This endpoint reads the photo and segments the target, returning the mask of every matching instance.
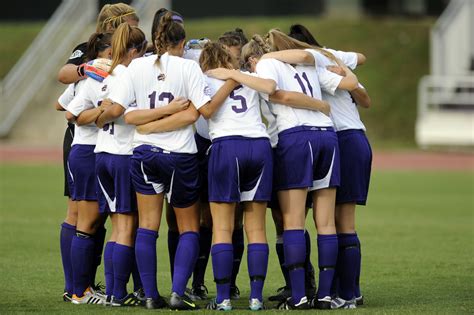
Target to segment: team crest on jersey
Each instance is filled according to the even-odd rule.
[[[107,88],[107,85],[104,85],[101,90],[101,91],[105,92]]]
[[[212,95],[211,90],[209,87],[209,86],[206,85],[204,88],[204,94],[208,96],[211,96]]]
[[[74,59],[79,58],[84,55],[84,54],[85,53],[80,50],[75,50],[71,55],[69,58],[70,59]]]
[[[166,76],[164,75],[166,74],[162,73],[160,74],[159,74],[157,78],[159,82],[160,81],[164,81]]]

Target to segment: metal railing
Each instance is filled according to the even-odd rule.
[[[56,78],[58,69],[58,63],[63,62],[64,51],[74,45],[86,26],[92,22],[97,13],[97,2],[93,0],[63,0],[61,4],[26,51],[0,84],[1,88],[0,121],[0,137],[7,136],[15,123],[31,101],[36,97],[49,82],[51,78]]]

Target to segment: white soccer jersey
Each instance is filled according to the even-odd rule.
[[[123,155],[131,155],[133,150],[132,145],[133,135],[135,128],[134,126],[126,124],[123,117],[123,115],[115,120],[106,124],[103,128],[99,129],[98,133],[97,142],[94,152],[96,153],[105,152],[112,154]],[[127,68],[122,65],[117,65],[112,74],[106,77],[102,83],[90,78],[87,81],[85,86],[87,90],[85,92],[87,101],[93,104],[97,107],[103,99],[107,98],[111,88],[116,85],[120,74]]]
[[[210,101],[209,92],[202,72],[198,65],[193,61],[170,55],[166,52],[160,59],[159,65],[156,64],[157,55],[135,59],[122,74],[110,93],[109,98],[127,108],[127,112],[143,109],[148,109],[167,105],[174,97],[183,97],[191,101],[197,109]],[[143,144],[154,145],[171,152],[196,153],[197,150],[193,135],[193,129],[190,125],[175,131],[142,135],[135,131],[133,143],[134,148]]]
[[[76,89],[76,85],[74,82],[73,84],[69,84],[68,86],[58,99],[58,103],[66,110],[69,103],[71,102],[75,95]]]
[[[209,128],[207,120],[202,116],[200,115],[198,119],[195,123],[195,128],[197,133],[202,137],[208,139],[210,139],[209,132]],[[195,61],[199,66],[199,60],[202,50],[203,49],[196,49],[192,48],[194,49],[185,49],[183,56],[184,59],[192,60]]]
[[[221,106],[208,121],[210,139],[213,140],[217,138],[228,136],[241,136],[251,138],[269,137],[266,131],[266,128],[262,121],[259,107],[260,103],[260,94],[264,98],[268,99],[268,95],[261,94],[255,90],[243,85],[239,85],[234,89]],[[206,81],[212,94],[213,96],[225,82],[214,78],[206,77]]]
[[[269,135],[272,148],[276,148],[278,141],[278,130],[276,121],[276,117],[270,110],[271,103],[268,100],[260,99],[260,107],[261,113],[264,118],[266,121],[267,134]]]
[[[90,103],[86,100],[87,90],[87,81],[93,79],[88,79],[79,81],[75,85],[75,95],[68,105],[66,109],[76,117],[83,111],[94,107],[94,104]],[[76,144],[87,145],[96,145],[98,129],[95,124],[89,124],[81,126],[76,125],[75,127],[74,138],[72,144],[72,146]]]
[[[330,116],[334,123],[336,131],[351,129],[361,129],[365,131],[366,129],[360,117],[356,104],[351,95],[348,91],[339,89],[336,90],[332,93],[323,89],[322,98],[329,103],[331,108]],[[350,68],[355,69],[357,65],[357,54],[352,52],[346,52],[329,49],[328,50]],[[334,62],[315,50],[309,50],[315,58],[318,65],[318,74],[326,71],[325,67],[336,64]]]
[[[257,64],[256,71],[260,77],[274,80],[277,85],[277,90],[302,92],[316,99],[322,99],[321,94],[321,90],[316,70],[314,66],[298,66],[294,67],[288,64],[279,61],[275,59],[262,59]],[[269,103],[271,113],[276,116],[276,123],[279,132],[298,126],[315,126],[326,127],[333,126],[331,119],[326,115],[318,111],[314,111],[305,109],[299,109],[280,104]]]

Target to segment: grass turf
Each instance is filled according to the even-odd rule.
[[[358,212],[358,231],[361,238],[363,257],[362,288],[366,304],[353,312],[359,313],[474,313],[474,254],[473,208],[474,178],[472,173],[424,172],[398,172],[376,171],[373,176],[369,205]],[[75,306],[61,301],[63,279],[59,251],[59,226],[65,214],[65,200],[61,195],[62,170],[59,166],[43,165],[0,165],[0,247],[2,254],[0,258],[0,313],[77,313],[104,312],[137,313],[146,311],[140,308],[113,310],[99,306]],[[283,282],[274,249],[274,227],[268,214],[268,233],[271,252],[269,270],[264,293],[266,297],[272,294]],[[166,245],[166,226],[162,226],[158,242],[160,291],[165,295],[170,289],[168,259]],[[243,261],[238,281],[242,294],[241,300],[234,304],[238,309],[234,313],[246,312],[248,289],[246,263]],[[317,264],[315,232],[309,219],[308,225],[313,241],[313,263]],[[215,294],[211,269],[209,265],[206,280],[211,296]],[[103,280],[102,266],[98,273],[98,279]]]

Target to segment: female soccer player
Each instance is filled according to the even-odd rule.
[[[220,92],[212,99],[206,94],[207,90],[202,72],[196,63],[181,58],[185,42],[185,31],[181,24],[173,20],[172,13],[168,12],[162,17],[155,42],[158,54],[134,60],[120,77],[120,84],[111,91],[110,98],[113,102],[128,108],[125,114],[125,122],[138,126],[152,122],[172,113],[163,106],[175,99],[185,104],[190,103],[187,109],[173,115],[179,117],[179,123],[174,126],[178,130],[171,132],[142,134],[135,132],[133,143],[134,148],[131,167],[132,179],[137,195],[139,222],[135,247],[137,261],[146,296],[146,308],[163,308],[157,288],[156,277],[156,241],[161,220],[164,192],[175,211],[180,233],[180,237],[175,259],[170,308],[174,310],[192,310],[198,307],[184,295],[186,284],[192,272],[197,257],[199,237],[199,214],[197,205],[199,180],[196,156],[196,146],[191,125],[198,117],[197,109],[213,107],[223,101],[233,88],[233,83],[225,84]]]
[[[99,214],[96,191],[95,162],[94,148],[97,140],[97,128],[86,114],[78,117],[81,112],[87,109],[79,96],[84,89],[85,82],[80,91],[67,107],[66,118],[71,122],[75,121],[77,126],[68,161],[68,171],[69,189],[71,193],[71,199],[77,203],[78,214],[76,234],[73,238],[71,246],[71,254],[73,278],[73,290],[72,303],[77,304],[95,304],[104,302],[103,297],[96,294],[91,288],[92,270],[95,248],[94,236],[99,225]],[[87,56],[92,59],[98,58],[109,58],[111,51],[111,34],[99,34],[95,33],[89,39]],[[100,107],[99,111],[104,109]]]
[[[305,293],[303,264],[305,260],[306,252],[304,229],[306,196],[309,189],[312,193],[313,205],[316,210],[314,218],[318,228],[318,245],[320,265],[320,288],[321,294],[327,289],[327,302],[330,306],[329,291],[333,275],[332,266],[335,266],[337,257],[337,238],[334,225],[334,210],[335,188],[339,183],[339,164],[337,140],[330,117],[318,112],[296,109],[278,104],[271,104],[271,109],[276,118],[278,130],[278,143],[275,156],[276,189],[283,215],[284,225],[283,239],[286,263],[289,271],[293,296],[278,307],[285,309],[302,309],[310,307]],[[320,81],[325,88],[334,90],[341,84],[348,84],[348,88],[354,89],[357,83],[352,77],[346,78],[326,73],[318,77],[314,67],[292,66],[271,58],[271,53],[267,59],[259,60],[265,51],[263,40],[259,37],[255,37],[242,51],[242,56],[245,63],[255,70],[261,77],[274,79],[278,86],[289,90],[300,91],[321,100]]]
[[[322,97],[331,104],[331,116],[337,132],[340,151],[341,169],[341,182],[336,195],[336,228],[338,235],[339,248],[338,263],[336,273],[339,279],[338,293],[339,297],[333,300],[332,308],[351,308],[355,306],[354,299],[359,306],[364,303],[359,287],[360,263],[361,259],[360,242],[355,229],[355,211],[356,205],[366,205],[370,178],[372,154],[370,145],[365,134],[365,127],[360,118],[356,104],[365,108],[370,107],[371,103],[369,95],[360,84],[357,89],[349,92],[337,89],[334,95],[323,92]],[[352,69],[365,61],[365,56],[359,53],[338,51],[328,49],[348,67]],[[302,41],[323,48],[303,25],[293,25],[290,29],[290,35]],[[321,58],[320,62],[322,66],[334,66],[332,62],[326,58]]]
[[[77,215],[77,211],[70,197],[67,175],[68,173],[67,162],[74,135],[74,124],[69,122],[64,137],[63,146],[64,186],[64,195],[68,197],[68,207],[66,219],[61,226],[60,239],[60,244],[63,267],[65,273],[66,287],[62,298],[66,301],[70,301],[71,293],[68,289],[72,290],[72,270],[70,257],[72,239],[76,232]],[[125,22],[132,24],[138,24],[138,18],[133,8],[123,3],[104,5],[100,12],[97,20],[96,31],[102,33],[106,31],[115,29],[120,23]],[[63,83],[68,84],[75,84],[70,90],[78,89],[76,83],[85,78],[84,66],[87,59],[87,43],[85,42],[75,47],[69,59],[61,69],[58,74],[58,80]],[[95,260],[92,273],[93,280],[91,281],[95,284],[95,271],[100,263],[105,235],[105,228],[101,227],[97,230],[95,241],[96,243]],[[97,67],[104,71],[108,70],[107,65],[103,65],[99,63]]]

